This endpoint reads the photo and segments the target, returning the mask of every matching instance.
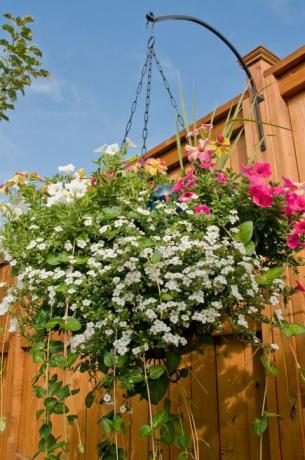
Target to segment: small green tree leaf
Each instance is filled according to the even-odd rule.
[[[106,366],[110,368],[111,366],[112,368],[115,362],[115,358],[114,355],[110,352],[106,351],[104,355],[103,361],[105,365]]]
[[[175,372],[179,366],[181,362],[181,355],[176,351],[170,351],[166,353],[165,361],[166,367],[169,374],[171,374]]]
[[[139,432],[140,430],[140,435],[143,437],[147,437],[151,435],[152,433],[152,429],[150,425],[143,425],[142,427],[141,425]]]
[[[94,401],[94,392],[92,391],[88,393],[85,399],[85,404],[87,408],[90,408],[92,405]]]
[[[301,324],[297,323],[291,323],[284,321],[281,324],[281,328],[283,332],[286,337],[297,336],[305,334],[305,326]]]
[[[234,236],[235,239],[245,245],[247,245],[250,241],[253,235],[253,222],[251,221],[246,221],[238,226],[238,231]]]
[[[103,417],[101,421],[101,423],[103,430],[107,433],[113,432],[114,430],[114,426],[112,420],[106,417]]]
[[[71,331],[75,332],[81,329],[82,326],[80,320],[74,317],[71,317],[64,321],[63,325],[65,330]]]
[[[148,371],[149,375],[149,377],[153,380],[157,379],[163,374],[165,370],[164,366],[160,365],[154,365],[150,367],[149,367]]]
[[[261,436],[266,430],[268,426],[268,421],[267,417],[263,415],[263,416],[260,417],[255,419],[252,424],[252,427],[254,432],[257,436]]]

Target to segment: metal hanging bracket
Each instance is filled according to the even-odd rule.
[[[216,29],[212,26],[204,21],[196,17],[180,15],[155,16],[153,12],[150,12],[146,14],[147,23],[151,23],[156,24],[157,22],[161,22],[171,20],[187,21],[195,23],[209,30],[228,46],[238,60],[242,68],[245,72],[249,81],[251,87],[254,111],[257,124],[258,135],[259,139],[260,147],[261,151],[265,151],[266,149],[264,130],[259,104],[264,100],[263,96],[258,94],[257,88],[255,82],[251,73],[247,65],[238,51],[227,38],[223,35]]]

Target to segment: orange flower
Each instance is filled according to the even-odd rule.
[[[151,176],[155,176],[158,174],[166,174],[167,168],[164,161],[158,158],[150,158],[146,160],[144,167],[145,172],[148,172]]]

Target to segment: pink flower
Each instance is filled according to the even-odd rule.
[[[207,139],[199,139],[197,146],[197,147],[200,152],[204,152],[205,151],[206,147],[209,143],[210,141]]]
[[[193,192],[186,192],[184,193],[178,197],[178,200],[181,202],[187,202],[193,199],[199,198],[198,197],[198,195]]]
[[[194,210],[195,214],[199,214],[203,213],[210,216],[211,212],[210,208],[206,205],[202,204],[198,205],[194,208]]]
[[[227,175],[220,171],[217,171],[216,174],[216,178],[218,181],[219,182],[223,185],[225,185],[227,181]]]
[[[270,177],[272,173],[270,164],[268,163],[260,163],[256,162],[249,167],[243,166],[241,167],[243,175],[245,176],[251,181],[258,178],[266,178]]]
[[[186,154],[187,152],[188,161],[191,162],[195,162],[198,158],[199,153],[200,153],[198,149],[195,147],[188,145],[186,145],[185,148]]]
[[[297,279],[296,284],[296,285],[295,289],[302,292],[305,292],[305,288]]]
[[[172,191],[175,193],[176,193],[182,190],[183,189],[183,185],[184,183],[183,178],[179,178],[176,184],[172,187]]]
[[[184,177],[178,179],[176,184],[173,186],[172,190],[175,194],[183,189],[185,189],[193,187],[196,183],[197,178],[196,177],[193,173],[193,169],[190,169]]]
[[[209,132],[213,127],[213,125],[211,124],[202,124],[195,128],[194,130],[187,133],[187,137],[197,136],[201,134],[201,132],[209,133]]]
[[[287,246],[291,249],[295,249],[299,246],[301,241],[299,235],[296,233],[292,233],[288,235],[287,240]]]
[[[305,211],[305,197],[294,192],[288,192],[287,191],[286,196],[287,205],[284,210],[287,215],[292,215],[296,213],[301,211]]]
[[[198,159],[201,161],[206,161],[206,162],[210,161],[213,155],[213,152],[209,150],[205,150],[207,151],[200,152],[198,156]]]
[[[272,195],[285,195],[285,190],[283,186],[280,185],[272,188],[271,187],[270,193],[271,191]]]
[[[282,177],[282,178],[284,182],[284,187],[289,188],[291,190],[296,190],[298,187],[288,178]]]
[[[248,192],[250,196],[251,196],[253,201],[257,206],[264,207],[268,207],[272,206],[273,202],[273,198],[269,187],[265,184],[258,182],[253,182],[250,186]]]
[[[294,227],[295,231],[299,234],[304,234],[305,232],[305,220],[301,221],[300,221],[296,223],[295,223]]]
[[[95,177],[91,177],[90,180],[91,183],[93,184],[97,182],[97,178]]]
[[[203,169],[210,169],[214,167],[215,166],[215,162],[203,162],[199,164],[199,167]]]

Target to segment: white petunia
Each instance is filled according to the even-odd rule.
[[[113,155],[117,154],[120,150],[120,148],[118,144],[116,143],[112,144],[106,146],[108,147],[106,147],[104,152],[109,155]]]

